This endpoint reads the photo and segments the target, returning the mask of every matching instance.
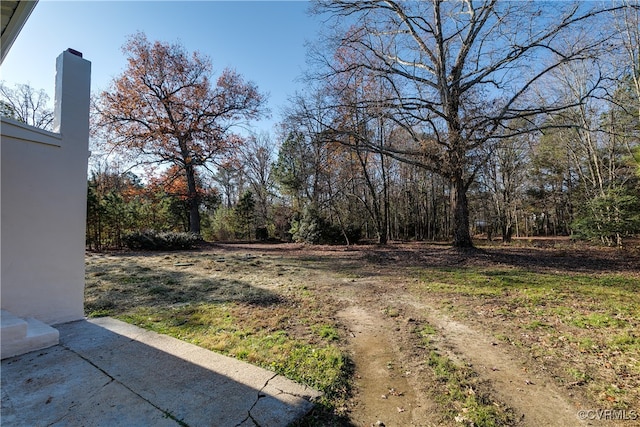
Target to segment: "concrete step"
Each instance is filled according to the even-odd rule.
[[[2,309],[1,316],[1,329],[0,358],[3,359],[46,348],[55,345],[59,344],[59,332],[54,328],[36,319],[32,318],[22,319]]]
[[[0,336],[3,344],[8,341],[21,339],[27,336],[27,322],[5,310],[0,310]]]

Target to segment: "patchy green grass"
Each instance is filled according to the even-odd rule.
[[[321,298],[311,294],[295,275],[288,273],[297,270],[295,266],[271,259],[237,254],[224,256],[193,253],[147,255],[95,256],[88,258],[86,272],[85,311],[89,317],[111,316],[153,331],[169,335],[205,348],[261,366],[322,391],[325,395],[320,403],[326,416],[335,404],[347,396],[351,371],[350,360],[338,345],[341,339],[341,332],[323,307]]]
[[[338,330],[332,325],[314,325],[311,329],[321,337],[329,341],[339,340],[340,336]]]
[[[444,353],[433,351],[440,337],[434,328],[417,320],[405,323],[411,310],[392,298],[402,284],[402,295],[440,307],[442,311],[495,336],[496,340],[512,346],[512,353],[531,369],[543,370],[571,393],[595,407],[636,409],[640,403],[640,284],[638,273],[599,268],[597,274],[579,274],[540,268],[541,262],[532,262],[529,270],[521,263],[497,263],[482,257],[469,261],[457,252],[435,247],[420,251],[363,247],[362,252],[329,250],[318,255],[305,256],[303,250],[290,257],[287,248],[257,256],[233,251],[100,255],[88,256],[85,305],[87,316],[113,316],[264,367],[325,391],[325,401],[298,425],[348,425],[349,389],[353,368],[348,357],[348,334],[337,322],[334,315],[357,293],[389,321],[408,328],[418,324],[412,339],[417,340],[427,381],[433,381],[439,403],[437,413],[445,412],[447,425],[510,425],[510,411],[491,398],[490,385],[483,384],[469,367],[448,359]]]
[[[427,323],[425,323],[419,331],[420,336],[425,339],[429,339],[437,333],[436,329],[431,325]]]
[[[428,365],[433,371],[436,381],[435,399],[446,411],[447,418],[463,425],[493,427],[514,425],[513,412],[497,401],[492,400],[490,395],[482,390],[482,384],[478,381],[477,374],[470,368],[458,365],[448,358],[435,351],[431,351],[428,357]]]
[[[479,321],[492,330],[496,338],[520,348],[551,371],[561,384],[584,384],[583,391],[589,399],[618,408],[631,408],[640,403],[640,280],[634,274],[612,273],[588,275],[557,272],[539,272],[516,268],[466,267],[462,268],[438,268],[421,270],[419,283],[412,290],[418,295],[427,295],[440,300],[443,308],[470,321]]]
[[[431,396],[441,409],[442,422],[444,426],[452,423],[456,425],[494,427],[515,425],[515,420],[513,411],[501,402],[492,398],[492,394],[490,386],[484,383],[470,366],[454,361],[441,352],[434,343],[434,339],[437,339],[438,331],[429,322],[421,321],[414,329],[416,344],[425,349],[427,371],[432,379],[427,387]]]
[[[276,321],[280,327],[266,328],[260,322],[242,321],[243,317],[253,315],[240,305],[234,303],[220,304],[203,304],[174,308],[140,309],[118,316],[121,320],[167,335],[267,368],[294,380],[311,386],[326,393],[331,393],[337,384],[341,382],[345,363],[341,351],[329,342],[338,338],[335,331],[323,340],[311,341],[293,337],[284,328],[282,317]],[[271,311],[274,316],[285,316],[285,314]],[[318,327],[327,331],[327,325]]]

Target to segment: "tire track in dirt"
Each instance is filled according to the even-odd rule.
[[[360,306],[350,306],[337,313],[338,319],[346,326],[351,337],[350,342],[351,355],[355,365],[355,406],[350,409],[350,420],[358,426],[374,426],[381,422],[387,427],[418,426],[428,426],[437,425],[429,421],[430,401],[420,394],[407,379],[412,373],[404,362],[395,345],[391,330],[379,313],[377,315]]]
[[[392,356],[400,363],[409,364],[409,358],[402,354],[393,354],[389,344],[397,334],[411,332],[394,330],[397,324],[384,319],[380,312],[380,304],[383,300],[404,308],[404,316],[425,320],[438,331],[433,340],[433,345],[451,359],[470,364],[472,369],[484,380],[489,381],[494,397],[514,410],[518,426],[535,427],[558,426],[569,427],[574,426],[599,425],[594,421],[583,421],[578,418],[579,405],[571,402],[567,392],[558,387],[552,379],[543,373],[532,372],[504,346],[485,333],[454,320],[427,302],[415,300],[401,283],[391,286],[382,279],[368,277],[368,279],[348,282],[342,281],[337,288],[342,291],[333,295],[352,305],[338,313],[338,317],[352,332],[353,355],[356,368],[358,393],[355,399],[360,403],[352,411],[353,421],[368,427],[377,421],[374,417],[397,409],[392,405],[385,405],[380,396],[383,391],[384,370],[379,367],[386,357]],[[425,426],[438,425],[438,421],[429,418],[429,405],[436,405],[421,389],[420,384],[405,377],[404,382],[411,393],[413,416],[401,419],[399,424],[387,424],[381,415],[380,419],[387,425]],[[608,426],[616,425],[609,421]]]
[[[448,357],[470,363],[473,370],[483,379],[489,380],[496,398],[510,406],[515,412],[522,425],[534,427],[555,426],[576,426],[595,425],[578,419],[579,407],[571,403],[564,392],[549,378],[543,374],[529,372],[522,362],[518,362],[501,344],[495,343],[491,337],[464,324],[452,319],[431,306],[415,301],[410,301],[406,296],[399,299],[419,312],[422,318],[437,329],[438,333],[433,343],[440,349],[447,352]]]
[[[305,271],[305,282],[312,284],[324,297],[339,303],[328,308],[349,307],[337,312],[338,319],[350,332],[348,342],[356,367],[354,406],[349,410],[355,425],[369,427],[379,419],[387,425],[412,425],[427,426],[440,425],[441,420],[429,419],[428,415],[437,407],[425,390],[429,386],[422,383],[428,376],[421,373],[419,368],[430,369],[426,364],[425,352],[415,351],[414,355],[407,355],[415,348],[399,347],[398,343],[415,333],[415,325],[402,324],[402,320],[414,319],[418,322],[426,321],[437,330],[431,345],[451,359],[470,364],[481,380],[486,380],[493,397],[514,409],[518,427],[600,425],[625,427],[638,424],[633,421],[580,421],[577,416],[580,409],[595,410],[599,408],[580,407],[580,397],[572,397],[571,391],[558,385],[550,375],[538,370],[539,366],[521,355],[519,350],[503,343],[495,343],[491,331],[470,321],[456,321],[439,309],[439,301],[428,295],[413,295],[410,290],[415,274],[404,274],[401,270],[423,264],[435,266],[504,264],[521,266],[523,262],[537,269],[567,269],[581,272],[615,270],[619,258],[610,256],[595,263],[591,253],[559,258],[555,252],[535,251],[512,248],[498,251],[493,249],[473,256],[430,246],[421,252],[396,246],[397,250],[376,248],[360,256],[358,251],[339,252],[334,249],[312,252],[320,263]],[[383,369],[390,357],[400,365],[411,366],[414,373],[404,378],[407,388]],[[405,393],[403,404],[404,412],[397,413],[397,403],[380,397],[389,385]],[[388,307],[399,308],[399,317],[390,319],[381,311]],[[309,253],[296,246],[290,255],[309,257]],[[638,269],[630,264],[625,257],[624,269]],[[452,421],[444,425],[460,425]],[[395,418],[384,418],[386,414]]]

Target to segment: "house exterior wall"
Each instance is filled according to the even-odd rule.
[[[90,62],[66,50],[58,58],[56,64],[56,79],[54,133],[43,131],[12,120],[2,119],[0,154],[1,240],[1,267],[0,300],[1,307],[20,317],[33,317],[46,323],[55,324],[83,318],[84,282],[84,262],[89,122]]]

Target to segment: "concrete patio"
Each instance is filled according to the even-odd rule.
[[[313,402],[321,393],[266,370],[201,348],[174,338],[148,331],[111,318],[99,318],[58,325],[60,345],[3,360],[1,375],[2,397],[1,422],[3,426],[211,426],[285,426],[305,415],[313,406]]]

